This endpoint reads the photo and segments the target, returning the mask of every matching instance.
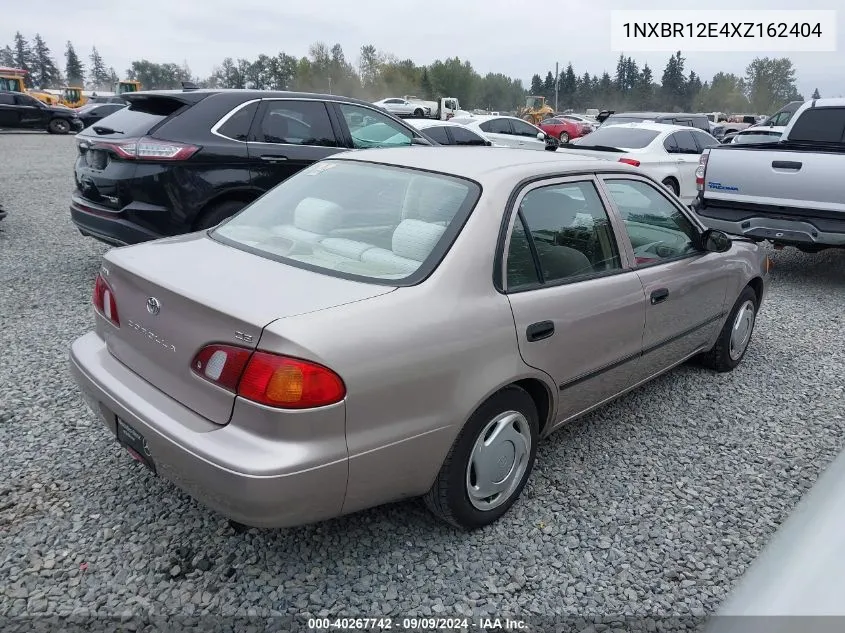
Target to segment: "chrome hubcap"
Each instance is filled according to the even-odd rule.
[[[743,355],[749,343],[755,320],[755,308],[752,301],[748,300],[742,306],[737,313],[735,320],[732,327],[730,342],[730,356],[732,360],[736,361]]]
[[[487,424],[479,435],[471,452],[466,474],[466,486],[469,499],[474,507],[483,511],[491,510],[506,502],[518,487],[526,471],[531,449],[531,438],[529,424],[524,415],[516,411],[507,411],[497,416]]]

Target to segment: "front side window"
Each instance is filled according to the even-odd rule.
[[[486,121],[480,124],[479,126],[481,130],[487,133],[505,134],[510,135],[512,132],[510,123],[507,119],[499,118]]]
[[[413,144],[413,134],[396,121],[375,110],[351,104],[339,104],[340,111],[345,120],[350,132],[354,149],[409,146]]]
[[[542,131],[523,121],[515,119],[511,121],[515,135],[519,136],[533,138],[537,138],[537,135]]]
[[[426,135],[442,145],[450,145],[451,143],[445,126],[431,126],[423,130]]]
[[[451,243],[477,200],[481,190],[475,183],[450,176],[363,162],[324,160],[305,169],[286,180],[211,233],[212,237],[263,256],[330,274],[339,273],[373,281],[416,279],[430,271]]]
[[[698,231],[694,224],[658,189],[642,181],[630,179],[606,179],[606,183],[612,199],[620,214],[633,247],[636,263],[641,266],[689,255],[698,252],[696,245],[698,237]]]
[[[322,101],[267,100],[256,132],[256,141],[266,143],[336,147],[338,144],[332,129],[326,106]]]
[[[608,215],[592,182],[574,182],[541,187],[530,191],[525,195],[519,207],[519,213],[508,249],[507,270],[509,290],[540,282],[546,284],[577,279],[621,269],[621,263]],[[533,243],[536,259],[531,252],[529,243]]]

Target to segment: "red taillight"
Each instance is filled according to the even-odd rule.
[[[619,162],[631,165],[637,167],[639,167],[641,163],[638,160],[626,157],[619,158]]]
[[[695,173],[697,191],[704,191],[705,174],[707,162],[709,155],[710,149],[705,149],[700,157],[698,166]]]
[[[93,295],[93,303],[96,311],[107,319],[115,326],[120,327],[120,324],[117,307],[113,292],[111,288],[99,272],[95,281]]]
[[[96,145],[105,146],[113,150],[117,155],[126,160],[182,161],[191,158],[201,147],[187,144],[145,137],[138,139],[126,139],[119,141],[99,141],[92,147],[96,148]]]
[[[345,385],[338,375],[322,365],[290,357],[228,345],[213,344],[203,348],[195,357],[192,363],[192,370],[199,376],[235,393],[239,396],[269,407],[292,409],[302,409],[326,406],[341,401],[346,395]]]

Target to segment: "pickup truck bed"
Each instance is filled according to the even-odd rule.
[[[840,140],[845,133],[845,106],[814,109],[808,102],[797,114],[778,143],[727,145],[713,148],[702,157],[704,175],[700,166],[698,176],[699,195],[693,206],[703,222],[709,227],[759,240],[769,240],[777,244],[792,245],[812,252],[827,247],[845,247],[845,141],[804,140],[806,130],[798,127],[800,140],[791,140],[788,133],[800,124],[805,112],[811,112],[821,123],[808,131]],[[805,118],[804,128],[810,125]]]

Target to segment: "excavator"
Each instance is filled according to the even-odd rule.
[[[83,93],[83,88],[80,86],[63,86],[60,103],[71,108],[77,108],[87,104],[88,98]]]
[[[116,95],[120,95],[125,93],[136,92],[141,90],[141,84],[139,81],[131,80],[124,80],[116,83],[115,86],[114,91]]]
[[[522,119],[535,125],[539,124],[540,122],[553,116],[554,112],[553,108],[546,104],[546,98],[542,96],[531,95],[526,97],[526,103],[525,107],[519,109],[518,114]]]
[[[49,93],[35,90],[27,90],[25,86],[25,78],[28,72],[24,69],[9,67],[0,67],[0,91],[7,91],[24,93],[29,95],[48,105],[57,105],[60,101],[58,97]]]

